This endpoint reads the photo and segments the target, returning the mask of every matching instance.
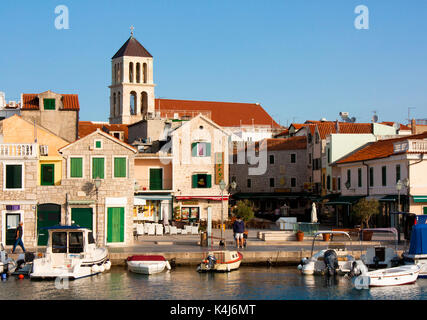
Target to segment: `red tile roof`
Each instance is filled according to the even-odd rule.
[[[128,138],[128,126],[125,124],[119,124],[99,123],[95,123],[91,121],[79,121],[78,128],[78,134],[79,138],[81,138],[95,131],[99,128],[103,131],[108,133],[112,131],[120,131],[124,132],[124,142],[126,142],[127,144]]]
[[[23,94],[22,97],[22,110],[39,110],[39,101],[38,94]],[[76,94],[62,94],[61,97],[62,95],[63,110],[78,110],[80,109],[79,104],[78,95]]]
[[[289,150],[306,149],[307,143],[306,137],[304,136],[293,136],[295,137],[291,137],[284,139],[264,139],[261,143],[261,148],[265,147],[267,144],[267,151],[274,151]]]
[[[160,99],[155,99],[155,108],[157,113],[160,110],[162,118],[167,114],[173,117],[173,112],[178,113],[180,117],[184,115],[190,114],[193,118],[198,112],[210,114],[210,119],[222,127],[237,127],[241,125],[256,125],[271,126],[276,128],[280,127],[262,107],[261,105],[253,103],[240,103],[224,102],[204,101],[182,100]]]
[[[403,141],[409,139],[427,139],[427,132],[415,135],[409,135],[398,138],[388,139],[369,143],[363,147],[355,151],[349,155],[335,162],[338,164],[365,161],[375,159],[379,159],[388,157],[394,154],[394,143],[399,141]]]

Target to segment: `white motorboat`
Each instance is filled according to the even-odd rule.
[[[17,266],[16,262],[11,258],[8,255],[3,245],[3,243],[0,243],[0,274],[5,273],[7,274],[12,273],[14,272]]]
[[[227,250],[222,250],[218,251],[209,251],[207,256],[200,264],[197,268],[197,272],[227,272],[237,270],[240,266],[243,256],[240,252]]]
[[[145,274],[153,274],[162,272],[165,268],[165,266],[168,270],[172,269],[169,263],[164,256],[158,255],[135,255],[127,258],[127,263],[129,271],[136,273]]]
[[[404,265],[418,264],[421,268],[419,276],[421,278],[427,278],[427,224],[417,224],[413,226],[411,233],[410,245],[409,249],[402,254]]]
[[[394,248],[382,246],[383,245],[372,247],[366,248],[366,253],[361,255],[360,257],[364,264],[370,269],[375,269],[397,267],[400,263],[401,260],[397,252],[398,231],[394,228],[370,228],[368,229],[364,229],[361,231],[362,233],[366,231],[370,232],[391,233],[395,236],[395,244]]]
[[[349,234],[344,231],[320,231],[314,234],[313,239],[310,258],[303,258],[301,262],[298,266],[298,270],[300,270],[303,275],[322,275],[326,274],[333,275],[337,273],[340,274],[347,274],[351,272],[353,268],[353,263],[355,261],[354,255],[350,255],[344,243],[335,243],[332,241],[328,242],[328,248],[319,251],[314,254],[314,248],[317,236],[325,234],[330,234],[336,238],[339,235],[347,237],[351,242],[352,240]]]
[[[49,233],[47,247],[45,255],[33,260],[32,272],[30,274],[30,279],[43,279],[66,278],[71,280],[95,275],[110,269],[111,263],[107,258],[108,252],[106,248],[100,248],[96,246],[92,231],[75,225],[69,226],[63,226],[47,227]]]
[[[367,272],[365,270],[358,276],[353,279],[353,283],[356,288],[359,289],[374,287],[392,286],[410,284],[416,281],[420,271],[420,266],[416,265],[402,265],[402,266],[390,268],[376,270]]]

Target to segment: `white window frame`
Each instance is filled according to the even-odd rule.
[[[128,156],[126,155],[121,156],[115,155],[113,156],[112,157],[112,170],[111,175],[112,173],[112,179],[128,179],[129,175],[129,165]],[[115,158],[126,158],[126,177],[116,177],[114,176],[115,166]],[[105,170],[105,167],[104,168]]]
[[[4,162],[3,163],[3,191],[21,191],[25,190],[25,162],[12,162],[6,161]],[[9,165],[21,165],[22,169],[21,174],[21,188],[6,188],[6,166]]]
[[[71,155],[73,156],[69,156],[67,160],[67,175],[69,179],[84,179],[85,177],[85,157],[82,155]],[[82,160],[82,177],[71,177],[71,159],[73,158],[81,158]]]
[[[101,139],[96,139],[94,140],[94,144],[93,146],[94,150],[102,150],[103,148],[103,140]],[[98,142],[101,142],[101,147],[99,148],[96,147],[96,143]]]
[[[92,181],[94,178],[92,177],[93,167],[93,158],[103,158],[104,160],[104,178],[100,178],[103,180],[106,180],[107,178],[106,174],[107,172],[107,165],[106,156],[92,155],[94,156],[90,156],[90,175],[89,177]]]

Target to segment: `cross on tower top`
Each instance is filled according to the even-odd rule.
[[[130,27],[131,31],[131,36],[133,36],[133,32],[134,28],[133,26]]]

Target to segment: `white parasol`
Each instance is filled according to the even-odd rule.
[[[313,201],[312,205],[311,216],[311,222],[313,223],[317,223],[318,219],[317,218],[317,212],[315,203]]]

